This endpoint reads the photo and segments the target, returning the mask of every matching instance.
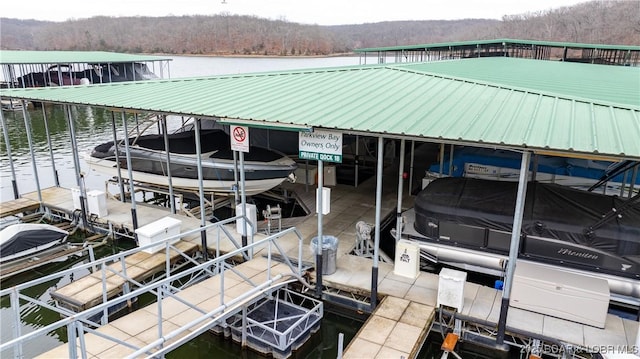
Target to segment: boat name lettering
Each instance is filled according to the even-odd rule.
[[[558,254],[563,255],[577,257],[588,259],[594,259],[592,260],[598,259],[599,256],[595,254],[586,252],[582,252],[574,251],[566,248],[562,248],[557,251]]]
[[[489,173],[489,169],[485,166],[472,164],[468,164],[467,169],[468,172],[473,173]]]

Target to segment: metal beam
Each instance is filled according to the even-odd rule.
[[[501,307],[498,325],[498,331],[496,340],[497,344],[502,345],[504,340],[509,302],[510,295],[515,267],[520,245],[521,230],[528,179],[529,166],[531,154],[530,152],[524,152],[522,156],[514,217],[511,237],[509,257],[507,264],[506,274],[504,286],[502,293]]]

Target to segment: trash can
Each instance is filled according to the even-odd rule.
[[[338,238],[332,236],[328,236],[322,235],[322,275],[328,275],[333,274],[336,270],[336,259],[338,243]],[[317,249],[318,237],[313,237],[310,244],[311,249],[313,253],[317,253]]]

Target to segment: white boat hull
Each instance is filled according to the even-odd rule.
[[[275,178],[271,179],[266,179],[245,181],[245,193],[250,196],[267,191],[281,184],[287,178]],[[235,182],[223,180],[203,180],[203,187],[205,192],[220,195],[234,195]],[[113,161],[96,158],[89,156],[86,159],[91,169],[110,176],[118,177],[118,170]],[[162,187],[169,187],[169,180],[167,176],[142,172],[133,170],[132,173],[133,181],[147,183]],[[176,177],[171,177],[171,183],[174,189],[192,192],[199,192],[199,181],[195,179]],[[128,169],[120,169],[120,174],[123,179],[130,179]]]

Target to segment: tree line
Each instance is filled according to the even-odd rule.
[[[351,25],[326,26],[301,24],[282,20],[272,20],[251,16],[232,15],[225,13],[209,16],[125,17],[110,17],[102,16],[57,22],[0,18],[0,48],[5,49],[45,50],[108,51],[128,53],[175,54],[299,56],[327,55],[348,53],[357,48],[406,45],[455,41],[507,38],[516,39],[628,45],[638,45],[640,41],[640,9],[636,0],[595,0],[571,6],[533,13],[506,15],[500,20],[481,19],[412,21],[396,21]]]

